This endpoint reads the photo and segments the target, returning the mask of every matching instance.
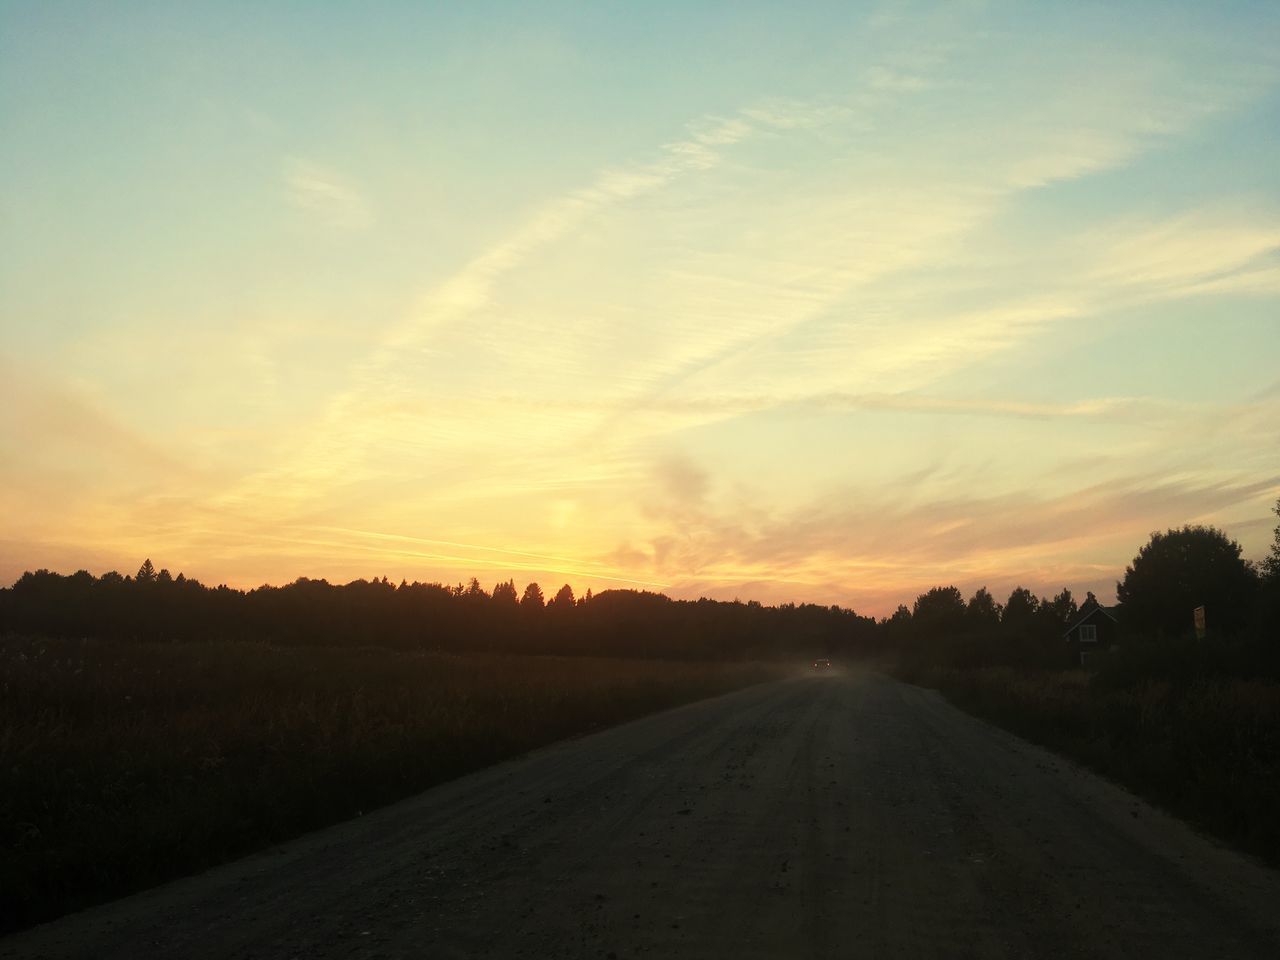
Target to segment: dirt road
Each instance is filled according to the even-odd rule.
[[[274,851],[1,941],[0,957],[174,958],[753,957],[1047,957],[1268,958],[1280,957],[1280,875],[1214,845],[1097,777],[957,711],[932,693],[862,673],[794,679],[705,701],[535,753]]]

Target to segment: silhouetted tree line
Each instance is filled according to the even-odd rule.
[[[967,599],[956,586],[937,586],[878,622],[837,606],[675,600],[653,592],[614,589],[578,598],[566,584],[548,600],[539,584],[502,581],[486,592],[481,584],[393,583],[384,577],[339,585],[303,578],[282,587],[264,586],[247,591],[204,584],[154,567],[149,558],[135,575],[29,572],[0,594],[0,630],[48,635],[160,640],[232,639],[306,645],[374,645],[413,649],[693,658],[863,656],[890,652],[909,661],[950,665],[1073,666],[1078,662],[1062,635],[1082,611],[1070,589],[1039,597],[1020,585],[1001,603],[984,587]],[[1280,524],[1269,556],[1258,566],[1243,559],[1240,545],[1214,527],[1190,526],[1152,534],[1116,586],[1124,655],[1116,660],[1116,670],[1280,676]],[[1209,630],[1204,642],[1195,639],[1192,610],[1204,606]]]
[[[1115,614],[1120,625],[1120,648],[1105,659],[1105,672],[1125,683],[1139,676],[1161,675],[1188,680],[1213,675],[1280,677],[1280,524],[1269,554],[1258,566],[1243,558],[1240,544],[1212,526],[1189,525],[1152,534],[1117,583]],[[1017,586],[1002,605],[984,587],[966,600],[959,588],[938,586],[918,596],[911,608],[901,604],[892,616],[879,621],[884,645],[897,651],[910,669],[926,664],[965,667],[996,665],[1054,667],[1077,666],[1076,652],[1063,639],[1067,628],[1096,600],[1091,593],[1080,606],[1068,588],[1049,599]],[[1198,606],[1205,609],[1205,637],[1197,637],[1193,613]],[[1273,510],[1280,519],[1279,500]]]
[[[908,658],[965,667],[991,664],[1065,666],[1070,662],[1070,654],[1061,636],[1076,617],[1079,609],[1071,591],[1064,587],[1056,596],[1039,598],[1031,591],[1019,585],[1002,605],[985,587],[978,589],[968,600],[956,586],[938,586],[918,596],[911,608],[901,604],[892,616],[879,622],[887,644]]]
[[[339,585],[303,578],[282,587],[264,586],[249,591],[211,586],[154,567],[149,558],[132,578],[112,571],[97,578],[84,570],[68,576],[43,570],[25,573],[11,588],[0,590],[0,631],[56,636],[159,640],[242,640],[301,645],[370,645],[410,649],[632,656],[650,658],[759,658],[866,655],[879,639],[875,620],[835,606],[675,600],[654,592],[610,590],[577,598],[566,584],[548,600],[536,582],[519,591],[513,581],[503,581],[487,592],[476,579],[464,584],[391,582],[385,577]]]

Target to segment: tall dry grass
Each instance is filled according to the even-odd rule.
[[[774,676],[776,667],[581,658],[438,655],[382,649],[281,648],[244,644],[148,644],[7,637],[0,647],[0,929],[13,929],[192,871],[358,813],[533,747]]]

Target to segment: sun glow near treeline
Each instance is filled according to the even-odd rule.
[[[618,9],[484,5],[453,10],[388,4],[379,11],[275,7],[256,16],[251,37],[220,4],[158,11],[33,7],[0,12],[0,378],[0,507],[5,517],[0,580],[40,567],[131,570],[144,555],[210,583],[283,584],[299,577],[506,581],[661,590],[673,596],[834,603],[879,616],[937,584],[1110,596],[1121,570],[1152,529],[1214,523],[1261,557],[1280,485],[1280,258],[1277,12],[1259,5],[1136,5],[1117,11],[1039,5],[817,5],[785,11],[706,3]]]

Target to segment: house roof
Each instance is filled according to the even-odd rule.
[[[1103,614],[1113,622],[1119,622],[1116,613],[1119,607],[1115,606],[1108,607],[1102,605],[1098,605],[1079,615],[1076,620],[1067,627],[1063,634],[1064,637],[1068,635],[1078,627],[1099,613]]]

